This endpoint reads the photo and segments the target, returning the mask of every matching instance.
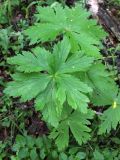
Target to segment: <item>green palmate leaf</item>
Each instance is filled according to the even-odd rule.
[[[120,124],[120,93],[117,98],[117,99],[114,100],[112,107],[111,107],[105,111],[104,112],[101,118],[102,122],[100,126],[99,133],[99,134],[106,133],[106,132],[109,133],[113,127],[113,130],[114,128],[115,130],[118,124],[119,122]]]
[[[89,100],[85,94],[84,96],[84,93],[88,93],[88,92],[92,91],[91,88],[90,88],[85,84],[75,77],[67,74],[62,74],[62,76],[58,78],[57,79],[58,84],[60,87],[60,88],[67,99],[68,103],[72,108],[77,109],[78,109],[83,112],[87,112],[87,104],[89,101]],[[61,102],[62,103],[63,103],[63,99],[61,100],[60,98]],[[59,93],[59,90],[58,91]]]
[[[109,72],[107,72],[105,66],[102,64],[98,63],[94,65],[90,68],[90,69],[88,73],[87,82],[88,80],[88,85],[90,85],[92,89],[93,87],[93,92],[90,98],[90,99],[94,105],[101,106],[107,105],[111,105],[118,92],[118,88],[113,79],[109,76]]]
[[[36,160],[38,157],[37,153],[36,148],[33,148],[30,152],[30,157],[32,160]]]
[[[79,53],[76,53],[76,54],[72,56],[69,58],[68,59],[66,62],[61,65],[58,71],[58,73],[71,73],[80,71],[84,71],[89,70],[87,69],[91,66],[91,62],[92,63],[94,59],[90,57],[84,56]]]
[[[69,124],[72,133],[76,140],[81,146],[82,143],[86,143],[89,139],[90,141],[90,136],[91,138],[90,134],[87,134],[92,130],[86,126],[86,123],[81,121],[81,123],[79,122],[80,120],[76,122],[77,118],[75,121],[75,117],[76,115],[75,113],[74,117],[71,117],[70,126]],[[86,119],[87,118],[83,119],[85,122]],[[86,116],[85,114],[84,116]]]
[[[14,81],[9,83],[8,87],[5,89],[5,93],[10,95],[14,97],[18,97],[21,96],[21,100],[24,101],[26,101],[36,97],[36,96],[46,88],[51,79],[49,75],[42,75],[38,73],[26,74],[20,73],[16,73],[16,74],[12,76],[14,80]]]
[[[49,104],[47,104],[42,112],[43,112],[43,116],[44,120],[45,120],[49,123],[53,125],[51,126],[57,127],[59,122],[60,115],[62,110],[62,106],[59,106],[61,107],[59,113],[57,110],[59,107],[56,103],[56,105],[53,103]]]
[[[13,64],[17,66],[17,70],[25,72],[37,72],[46,70],[50,70],[49,69],[48,65],[47,60],[50,54],[49,52],[44,49],[43,49],[39,47],[38,47],[33,50],[34,54],[33,54],[30,52],[22,52],[22,54],[17,54],[19,55],[12,57],[14,58],[8,58],[8,62],[9,64]]]
[[[88,85],[83,82],[82,83],[79,79],[72,75],[68,74],[61,74],[63,75],[59,75],[56,79],[56,80],[60,86],[63,86],[63,88],[69,91],[69,90],[74,91],[76,91],[77,90],[82,92],[85,93],[91,92],[93,90],[89,87],[88,86]]]
[[[96,150],[93,152],[94,160],[105,160],[103,154],[102,154],[97,150]]]
[[[79,112],[76,111],[70,114],[68,111],[68,108],[64,109],[66,110],[66,115],[64,112],[64,117],[62,117],[62,120],[57,129],[54,129],[50,136],[50,138],[56,139],[56,145],[57,145],[59,150],[63,150],[64,148],[68,146],[69,140],[69,129],[70,129],[73,135],[76,140],[80,145],[90,139],[90,135],[89,132],[91,131],[89,127],[87,125],[91,124],[90,123],[88,119],[92,119],[94,114],[92,114],[94,113],[90,110],[89,109],[87,114],[83,114]]]
[[[38,109],[39,110],[41,110],[41,99],[43,98],[44,100],[42,106],[44,103],[44,106],[42,110],[44,119],[48,122],[54,126],[57,126],[59,121],[59,116],[60,118],[63,107],[59,102],[56,97],[56,91],[53,81],[44,92],[39,95],[38,96],[35,102]]]
[[[112,108],[112,107],[108,109],[103,113],[102,120],[103,120],[100,127],[99,134],[106,133],[106,132],[109,133],[113,127],[113,130],[114,128],[115,130],[118,124],[119,122],[120,124],[120,104],[116,109]]]
[[[55,130],[51,133],[50,138],[56,139],[56,145],[58,146],[59,150],[61,150],[68,146],[69,142],[69,127],[67,123],[67,121],[62,122],[59,126],[58,125],[59,131],[58,131]]]
[[[21,101],[26,101],[35,98],[35,106],[37,110],[41,110],[43,114],[43,118],[48,122],[54,126],[57,126],[62,112],[64,102],[68,102],[68,103],[72,108],[80,111],[86,114],[88,105],[89,99],[86,94],[93,90],[86,84],[76,77],[69,74],[74,72],[83,71],[87,71],[92,64],[94,60],[93,58],[85,56],[80,53],[76,53],[76,56],[68,56],[71,55],[70,50],[71,46],[66,36],[62,41],[55,45],[52,53],[46,50],[39,47],[33,49],[32,52],[26,52],[23,54],[19,54],[13,58],[9,58],[8,62],[11,64],[16,65],[17,70],[23,72],[23,73],[16,73],[12,77],[14,81],[9,83],[7,88],[5,89],[5,93],[11,96],[16,97],[21,97]],[[70,69],[73,65],[76,68]],[[24,73],[25,72],[30,72],[28,73]]]
[[[29,155],[29,153],[28,148],[23,148],[19,150],[18,155],[19,159],[27,158]]]
[[[38,7],[37,12],[38,10],[38,14],[36,14],[37,19],[37,23],[33,26],[29,27],[24,33],[28,36],[31,42],[31,44],[37,43],[41,41],[42,42],[53,40],[59,35],[63,34],[67,36],[70,40],[71,46],[72,51],[76,51],[80,48],[85,54],[96,57],[100,57],[99,50],[97,46],[95,46],[100,44],[100,40],[106,36],[105,32],[98,26],[95,20],[88,20],[89,14],[88,12],[79,5],[77,5],[73,8],[72,9],[67,7],[63,8],[60,4],[58,4],[53,7]]]
[[[58,42],[58,44],[54,46],[53,54],[54,53],[55,54],[55,58],[57,58],[54,60],[58,61],[58,59],[60,63],[65,62],[69,54],[71,47],[70,43],[67,37],[64,37],[63,41],[62,42]]]

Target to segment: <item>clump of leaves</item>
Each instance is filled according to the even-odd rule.
[[[9,142],[4,142],[4,144],[1,140],[0,143],[0,159],[2,160],[2,159],[6,157],[4,156],[8,156],[6,149],[8,146]]]
[[[7,0],[3,0],[1,3],[0,8],[0,23],[3,24],[8,23],[12,15],[12,11],[13,7],[19,5],[20,1],[21,0],[9,0],[11,1]]]
[[[80,145],[88,141],[91,136],[89,132],[92,130],[87,126],[90,125],[89,119],[92,119],[94,115],[94,111],[92,109],[88,109],[90,103],[94,106],[100,106],[111,105],[116,99],[118,92],[118,88],[103,64],[97,59],[99,57],[99,49],[96,45],[100,45],[100,39],[106,35],[101,28],[97,26],[95,20],[88,20],[87,18],[89,14],[79,6],[77,6],[71,9],[67,7],[63,8],[59,5],[52,7],[38,7],[38,14],[36,15],[38,19],[38,23],[30,27],[25,32],[31,40],[31,44],[54,40],[59,34],[63,39],[53,46],[50,51],[40,47],[33,48],[31,52],[25,51],[18,55],[8,59],[8,63],[16,66],[16,73],[12,75],[14,81],[10,82],[5,90],[5,93],[14,97],[21,97],[21,101],[24,102],[33,99],[35,100],[35,108],[42,112],[44,120],[55,128],[49,137],[55,139],[59,150],[61,150],[68,146],[69,140],[69,132],[71,132],[76,140]],[[105,119],[106,112],[103,116],[103,122]]]
[[[16,138],[14,145],[13,143],[12,151],[16,153],[16,155],[15,156],[11,156],[11,158],[12,160],[16,159],[15,160],[19,159],[21,160],[27,158],[31,159],[32,160],[36,160],[40,159],[42,160],[47,156],[49,155],[47,154],[51,154],[47,152],[50,152],[51,146],[51,141],[44,136],[43,137],[39,137],[37,138],[32,136],[26,135],[17,135]]]

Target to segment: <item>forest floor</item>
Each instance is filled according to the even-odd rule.
[[[0,70],[0,160],[5,159],[16,160],[20,160],[15,157],[17,154],[16,148],[25,148],[24,144],[20,146],[14,146],[18,143],[20,145],[20,142],[17,142],[16,137],[18,137],[19,141],[24,137],[20,137],[17,135],[25,135],[30,141],[36,138],[40,137],[47,147],[42,146],[41,153],[41,159],[53,160],[49,158],[51,153],[53,150],[55,154],[63,154],[63,157],[69,152],[69,156],[72,152],[68,150],[64,153],[59,153],[51,141],[47,137],[49,130],[45,122],[41,118],[41,114],[34,109],[34,100],[24,103],[20,103],[18,98],[11,98],[6,96],[3,92],[7,82],[11,80],[10,74],[14,72],[14,70],[7,62],[7,58],[13,56],[17,53],[21,52],[21,50],[27,50],[28,44],[23,45],[26,43],[23,36],[21,33],[27,26],[31,25],[34,20],[33,16],[36,10],[36,6],[38,1],[26,0],[16,1],[12,0],[2,0],[0,8]],[[92,141],[82,146],[82,150],[81,154],[84,160],[84,153],[88,152],[91,157],[85,160],[94,160],[96,154],[100,158],[95,160],[104,160],[104,157],[101,155],[111,155],[111,160],[120,160],[120,138],[119,140],[120,127],[118,126],[117,130],[113,131],[109,134],[102,137],[94,135]],[[107,24],[101,18],[98,13],[98,23],[103,26],[107,33],[108,33],[108,37],[102,41],[104,48],[100,51],[104,58],[103,62],[116,76],[115,80],[120,87],[120,40],[111,30],[111,23]],[[118,28],[117,29],[118,35],[120,35],[120,31],[118,26],[120,25],[120,4],[114,2],[106,1],[101,7],[108,13],[115,24]],[[60,1],[63,5],[74,6],[74,0],[67,0],[66,3],[62,0]],[[50,0],[44,1],[39,1],[40,4],[46,6],[52,4],[55,0]],[[92,127],[96,130],[95,126],[100,121],[96,118]],[[21,149],[21,155],[27,154]],[[28,148],[27,152],[32,149]],[[73,154],[77,153],[73,150]],[[60,160],[68,160],[64,158]],[[78,146],[77,145],[76,149],[77,150]]]

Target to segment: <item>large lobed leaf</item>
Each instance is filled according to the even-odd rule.
[[[70,52],[71,46],[67,37],[65,37],[62,41],[55,45],[52,53],[42,48],[38,47],[33,49],[32,52],[24,52],[23,54],[19,54],[13,57],[8,59],[9,64],[16,65],[16,70],[23,73],[17,73],[13,75],[13,81],[8,83],[6,90],[5,88],[5,93],[11,96],[16,97],[21,97],[21,101],[25,101],[30,100],[34,98],[35,100],[35,106],[37,110],[41,110],[43,114],[44,119],[48,122],[54,126],[57,126],[62,112],[64,102],[68,102],[68,103],[73,109],[78,110],[86,114],[89,101],[87,94],[93,90],[90,87],[72,74],[79,71],[87,71],[94,61],[94,58],[85,56],[79,52],[75,56]]]
[[[52,132],[50,136],[50,138],[56,139],[55,140],[56,144],[59,150],[62,150],[66,148],[64,147],[67,147],[69,143],[69,137],[70,131],[71,131],[73,135],[77,142],[81,145],[82,143],[86,143],[90,138],[90,134],[88,133],[92,130],[86,125],[90,125],[90,123],[89,119],[92,119],[94,115],[94,113],[90,110],[88,110],[88,113],[84,114],[80,112],[74,111],[76,112],[70,113],[69,110],[70,112],[69,107],[68,109],[66,105],[63,111],[63,115],[61,120],[62,120],[60,124],[59,123],[58,128],[55,128]]]
[[[99,129],[99,134],[102,134],[107,132],[108,134],[112,129],[116,129],[117,125],[120,124],[120,92],[118,96],[113,102],[113,105],[111,107],[104,111],[104,112],[101,118],[102,121],[100,126]]]
[[[92,90],[89,86],[82,82],[77,78],[68,74],[62,74],[58,79],[57,77],[57,81],[59,86],[57,96],[59,99],[61,103],[63,103],[63,99],[62,98],[60,99],[63,95],[65,96],[68,102],[68,103],[72,108],[80,110],[80,111],[85,113],[86,111],[87,113],[87,104],[89,101],[88,97],[83,93],[87,93],[92,91]],[[61,94],[60,90],[62,91],[62,95],[59,94]]]
[[[23,51],[22,54],[18,54],[18,55],[11,58],[8,58],[8,63],[11,64],[16,65],[17,70],[23,72],[29,73],[30,72],[36,72],[49,70],[48,61],[49,55],[50,57],[50,52],[42,48],[38,47],[33,50],[34,54],[33,54],[30,52]]]
[[[56,37],[63,34],[67,36],[70,40],[71,46],[72,51],[76,51],[80,49],[87,55],[96,57],[100,57],[98,46],[100,44],[100,40],[106,36],[105,32],[102,30],[100,26],[98,26],[95,20],[88,19],[89,15],[89,13],[79,5],[77,5],[71,9],[67,7],[63,8],[60,4],[58,4],[53,7],[47,6],[49,7],[38,7],[36,16],[37,18],[37,23],[34,25],[30,27],[24,32],[28,37],[30,39],[30,43],[32,44],[40,42],[44,42],[52,40],[55,40]]]
[[[98,106],[100,106],[111,105],[116,97],[118,92],[118,88],[112,77],[110,77],[109,73],[106,69],[104,65],[100,63],[98,63],[94,64],[91,68],[90,66],[90,69],[87,74],[88,75],[87,80],[88,83],[87,84],[93,88],[93,91],[90,97],[91,102],[95,105]]]
[[[52,78],[48,75],[42,75],[38,73],[29,74],[17,73],[12,76],[14,81],[13,82],[9,82],[8,86],[5,90],[5,93],[9,95],[14,97],[18,97],[21,96],[21,100],[23,101],[32,100],[30,99],[34,98],[41,92],[46,88],[51,79]]]

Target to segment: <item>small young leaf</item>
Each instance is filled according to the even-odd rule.
[[[94,114],[93,113],[91,110],[88,110],[88,113],[86,114],[81,113],[76,111],[68,115],[66,115],[67,118],[60,123],[56,129],[54,129],[50,136],[50,138],[56,139],[56,145],[57,145],[59,150],[63,150],[64,148],[68,146],[69,140],[69,128],[73,134],[73,135],[77,142],[81,145],[82,143],[86,143],[90,138],[90,136],[89,132],[91,131],[89,127],[86,125],[90,124],[89,120],[87,119],[92,119]],[[61,142],[62,140],[62,144]]]
[[[31,160],[36,160],[38,156],[36,150],[36,148],[33,148],[30,152],[30,156]]]

